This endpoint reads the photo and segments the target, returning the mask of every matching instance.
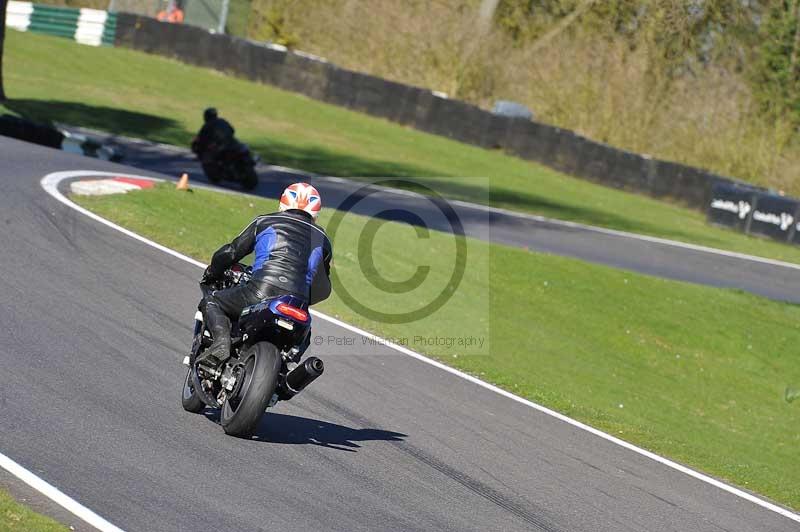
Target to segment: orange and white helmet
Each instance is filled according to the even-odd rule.
[[[316,188],[306,183],[294,183],[285,189],[280,199],[279,211],[284,211],[292,209],[298,209],[309,213],[315,220],[318,216],[322,205],[320,195]]]

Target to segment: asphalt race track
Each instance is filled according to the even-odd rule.
[[[715,531],[797,531],[797,522],[446,372],[382,346],[364,345],[363,338],[317,318],[315,334],[354,341],[354,346],[313,348],[311,352],[326,359],[326,374],[290,403],[282,403],[265,415],[255,440],[240,440],[225,436],[212,417],[183,412],[179,399],[184,370],[180,362],[189,345],[200,269],[90,219],[49,197],[38,183],[49,172],[80,169],[131,172],[128,168],[4,139],[0,141],[0,248],[1,294],[0,373],[5,377],[0,393],[0,451],[118,526],[129,531],[215,530],[374,530]]]
[[[498,243],[561,255],[666,278],[718,287],[737,288],[777,300],[800,302],[800,266],[789,267],[768,261],[756,261],[694,249],[690,246],[675,246],[653,239],[634,238],[614,232],[481,207],[459,202],[449,202],[464,225],[464,232],[469,236]],[[112,141],[123,148],[126,164],[134,167],[175,176],[188,171],[192,180],[207,183],[199,164],[188,150],[120,137],[111,137]],[[421,197],[400,192],[385,191],[370,196],[370,208],[400,209],[417,213],[431,228],[450,231],[450,226],[444,221],[437,227],[436,218],[427,214],[435,207]],[[285,186],[300,179],[310,179],[307,175],[287,169],[261,166],[259,170],[261,181],[254,194],[277,199]],[[326,207],[338,206],[348,197],[362,188],[363,184],[341,179],[314,176],[313,181],[323,194]],[[351,210],[356,213],[372,215],[359,204]],[[236,184],[228,184],[230,188],[238,189]],[[86,134],[92,131],[75,129]]]

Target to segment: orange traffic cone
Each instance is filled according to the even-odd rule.
[[[183,173],[180,178],[177,184],[176,185],[176,190],[187,191],[189,190],[189,177],[187,173]]]

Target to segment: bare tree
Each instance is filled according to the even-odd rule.
[[[2,67],[3,61],[3,46],[5,34],[6,16],[7,0],[0,0],[0,102],[5,102],[6,97],[3,86],[3,71]]]

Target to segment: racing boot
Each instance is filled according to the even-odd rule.
[[[213,338],[213,343],[205,350],[199,354],[197,361],[204,362],[208,365],[217,366],[229,358],[231,354],[231,342],[230,333],[220,328],[211,329],[211,333]]]
[[[213,338],[213,343],[205,350],[198,355],[197,360],[215,366],[228,359],[231,354],[231,339],[230,335],[231,325],[230,320],[214,301],[204,300],[201,304],[200,309],[203,314],[206,326]]]

